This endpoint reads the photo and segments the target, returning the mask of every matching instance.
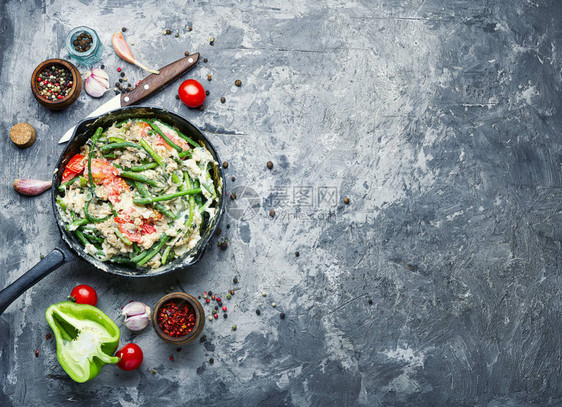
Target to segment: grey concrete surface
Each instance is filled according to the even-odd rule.
[[[106,47],[103,61],[114,83],[119,65],[135,83],[146,74],[118,59],[110,48],[111,33],[125,26],[134,54],[149,65],[161,66],[196,50],[209,60],[184,77],[200,79],[210,92],[205,111],[190,111],[174,98],[178,83],[149,100],[148,104],[169,109],[191,121],[208,135],[229,164],[227,190],[239,187],[237,205],[222,221],[222,232],[196,267],[149,281],[109,277],[80,262],[61,267],[23,295],[0,318],[0,406],[102,405],[313,406],[470,406],[562,405],[561,197],[561,2],[551,1],[335,0],[258,2],[248,0],[219,2],[82,0],[78,1],[0,1],[1,250],[0,288],[14,281],[60,241],[47,193],[35,198],[19,197],[10,186],[14,178],[49,178],[63,146],[55,144],[63,131],[112,96],[109,92],[99,101],[82,94],[76,104],[57,114],[36,104],[28,87],[33,67],[49,57],[65,57],[63,43],[66,33],[78,24],[96,28]],[[145,361],[137,372],[125,372],[108,365],[96,379],[84,384],[73,383],[59,366],[43,313],[49,304],[60,301],[80,282],[97,288],[100,308],[117,320],[121,306],[133,299],[152,305],[171,287],[197,295],[236,289],[226,320],[206,321],[206,342],[185,346],[179,351],[162,343],[150,329],[135,336],[122,327],[122,343],[133,341],[144,349]],[[24,120],[37,128],[37,143],[27,150],[19,150],[8,140],[9,127]],[[242,211],[253,196],[244,186],[254,190],[259,212]],[[219,239],[229,239],[226,252],[215,247]],[[272,171],[265,169],[268,159],[276,164]]]

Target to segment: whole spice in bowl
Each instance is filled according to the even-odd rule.
[[[161,298],[154,308],[152,316],[153,327],[158,336],[165,342],[177,346],[184,345],[191,342],[197,338],[201,333],[205,323],[205,314],[202,306],[196,298],[188,294],[181,292],[176,292],[167,295]]]
[[[82,88],[82,81],[81,76],[76,66],[69,62],[61,59],[51,59],[43,62],[37,66],[32,75],[31,80],[31,86],[32,92],[36,100],[41,104],[52,110],[61,110],[71,105],[80,95]]]

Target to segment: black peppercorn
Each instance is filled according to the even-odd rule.
[[[220,245],[221,250],[223,250],[223,251],[227,249],[228,245],[227,242],[222,242]]]
[[[210,358],[209,361],[210,364],[213,364],[214,362],[214,358]]]
[[[222,102],[220,103],[225,103],[226,102],[226,98],[225,97],[221,97],[220,101]]]
[[[299,257],[300,255],[299,251],[296,251],[295,254],[296,257]]]
[[[236,284],[238,283],[238,278],[236,277],[233,278],[233,283]]]
[[[280,317],[281,319],[285,319],[285,313],[281,312],[283,313],[280,313]]]
[[[206,59],[205,57],[203,60],[204,63],[207,63],[208,61],[207,57]]]
[[[275,212],[273,209],[269,211],[269,215],[270,217],[274,217],[275,216]]]
[[[258,309],[257,308],[255,312],[257,313],[255,314],[259,316],[261,313],[262,312]]]
[[[209,96],[210,95],[210,91],[208,90],[205,91],[206,96]]]
[[[274,166],[272,162],[273,161],[268,161],[266,164],[267,168],[271,170]]]
[[[224,161],[222,165],[224,169],[228,168],[229,164],[227,161]]]
[[[242,81],[240,80],[236,80],[235,82],[235,86],[240,87],[242,85]]]
[[[126,32],[127,30],[127,28],[126,27],[122,27],[122,32]]]

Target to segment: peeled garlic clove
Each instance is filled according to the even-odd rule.
[[[15,190],[19,193],[23,195],[30,196],[34,196],[38,195],[52,187],[52,181],[46,181],[31,179],[16,179],[13,185]]]
[[[85,84],[85,89],[88,94],[93,97],[98,98],[102,96],[109,88],[109,83],[108,78],[106,73],[104,71],[103,75],[93,71],[102,71],[98,69],[95,69],[86,73]]]
[[[125,317],[124,324],[127,328],[133,331],[139,331],[145,328],[149,324],[151,312],[150,308],[141,302],[132,302],[123,307],[122,313]]]

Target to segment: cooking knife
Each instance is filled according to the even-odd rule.
[[[119,108],[136,104],[159,91],[174,81],[180,76],[195,66],[199,59],[199,53],[195,53],[180,59],[164,67],[159,70],[159,75],[152,74],[142,80],[140,84],[135,89],[130,92],[121,94],[114,97],[90,113],[87,117],[94,117]],[[76,125],[67,130],[58,143],[63,143],[69,141],[76,127]]]

